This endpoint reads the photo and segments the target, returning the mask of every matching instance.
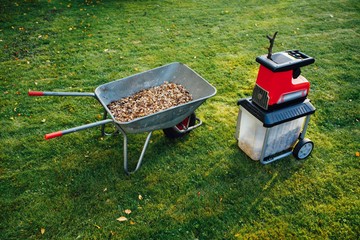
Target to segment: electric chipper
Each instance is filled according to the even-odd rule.
[[[270,46],[268,49],[268,54],[257,57],[256,60],[260,65],[255,86],[251,97],[238,100],[239,110],[235,136],[238,142],[238,146],[253,160],[260,160],[261,163],[266,164],[293,154],[298,159],[305,159],[310,155],[314,147],[314,143],[305,137],[306,132],[311,114],[315,113],[315,108],[307,97],[310,89],[310,84],[306,78],[301,75],[301,68],[315,62],[313,58],[298,50],[288,50],[276,53],[272,53],[272,49],[277,32],[276,32],[273,37],[267,36],[270,42]]]

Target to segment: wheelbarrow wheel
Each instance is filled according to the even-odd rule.
[[[166,137],[173,139],[182,137],[188,134],[191,130],[190,131],[182,132],[180,131],[183,131],[190,127],[195,125],[196,120],[196,116],[195,113],[192,113],[191,115],[186,118],[181,122],[173,127],[169,128],[163,129],[163,131]]]
[[[309,139],[305,138],[300,140],[299,141],[295,146],[293,152],[294,157],[299,160],[302,160],[308,157],[311,153],[314,147],[314,143]]]

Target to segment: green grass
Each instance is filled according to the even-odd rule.
[[[360,234],[359,170],[360,132],[360,87],[359,83],[360,5],[358,1],[242,1],[169,0],[165,1],[58,0],[2,0],[0,4],[0,94],[1,98],[0,179],[0,225],[0,239],[292,239],[357,239]],[[96,121],[104,109],[92,98],[56,97],[27,97],[27,90],[93,92],[98,85],[176,61],[187,64],[217,88],[217,94],[197,109],[196,114],[204,121],[204,125],[183,138],[173,141],[165,138],[160,130],[154,133],[142,167],[135,175],[127,176],[122,169],[122,136],[101,137],[98,127],[48,141],[43,140],[43,134]],[[237,100],[251,95],[258,69],[255,57],[266,53],[268,42],[265,36],[279,30],[273,51],[298,48],[316,58],[315,64],[303,68],[303,74],[311,83],[310,98],[317,111],[311,119],[307,135],[316,144],[312,154],[305,162],[289,157],[265,166],[251,160],[239,149],[233,136],[237,117]],[[139,155],[145,135],[130,135],[129,151],[132,161]],[[121,223],[115,219],[125,215],[129,220]],[[127,209],[132,211],[129,215],[123,212]]]

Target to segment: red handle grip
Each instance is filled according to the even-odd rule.
[[[56,132],[50,133],[45,135],[45,139],[47,140],[52,138],[59,137],[63,135],[63,132],[61,131]]]
[[[28,94],[30,96],[44,96],[44,92],[36,91],[29,91]]]

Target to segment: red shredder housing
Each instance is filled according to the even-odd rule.
[[[252,98],[257,105],[266,110],[281,106],[285,103],[291,103],[304,100],[307,96],[310,88],[310,84],[305,77],[301,76],[300,67],[308,65],[314,62],[314,59],[297,50],[287,50],[289,51],[280,52],[273,54],[270,59],[265,55],[256,58],[256,61],[260,63],[260,66]]]
[[[304,77],[300,76],[294,79],[293,76],[293,70],[290,70],[282,72],[273,72],[267,68],[261,65],[258,73],[257,81],[256,82],[257,86],[263,89],[268,92],[268,106],[272,106],[276,104],[280,104],[288,101],[295,98],[301,98],[305,99],[308,93],[310,86],[310,84]]]

